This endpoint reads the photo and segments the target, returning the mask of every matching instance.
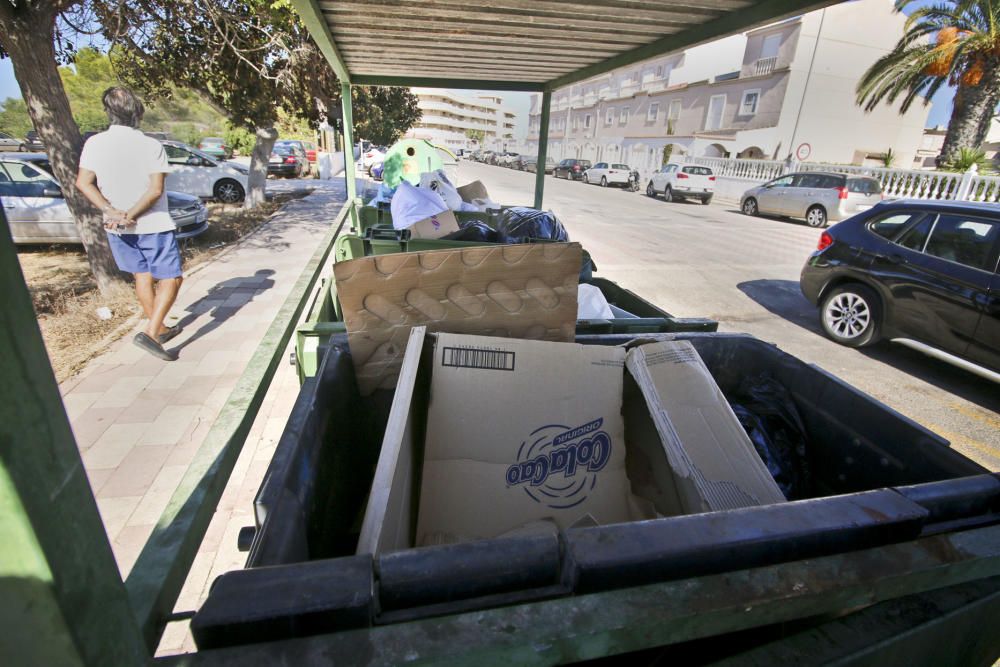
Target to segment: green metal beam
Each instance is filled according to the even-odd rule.
[[[3,629],[0,645],[0,662],[12,665],[59,664],[110,665],[143,665],[148,657],[133,616],[61,398],[5,218],[0,211],[0,282],[4,287],[3,305],[0,309],[0,445],[0,619]]]
[[[343,83],[351,84],[351,77],[343,58],[334,40],[325,17],[318,5],[317,0],[291,0],[292,5],[310,34],[333,69],[338,79]]]
[[[858,608],[888,600],[1000,575],[1000,524],[846,553],[625,589],[451,615],[406,623],[202,652],[156,661],[161,666],[252,667],[258,665],[307,665],[330,661],[333,656],[346,665],[420,664],[531,665],[565,664],[657,646],[667,645]],[[980,631],[990,632],[988,623]]]
[[[503,80],[456,79],[407,76],[353,75],[352,82],[357,85],[369,85],[415,87],[424,87],[503,91],[543,92],[546,84],[535,82],[526,82]]]
[[[843,0],[765,0],[746,8],[728,11],[718,18],[686,29],[573,72],[551,80],[544,85],[545,90],[552,91],[583,80],[606,73],[612,70],[662,55],[675,52],[759,26],[839,3]]]
[[[209,431],[139,556],[126,581],[129,596],[147,646],[153,650],[172,611],[196,554],[277,368],[284,360],[284,353],[310,293],[324,269],[341,222],[353,206],[353,201],[347,201],[299,277]],[[108,662],[104,664],[132,664],[121,662]]]
[[[534,208],[541,209],[543,202],[545,170],[545,163],[547,155],[547,149],[551,101],[551,91],[542,92],[541,105],[542,103],[539,131],[538,147],[536,161],[536,173],[534,203]]]
[[[357,196],[356,182],[357,172],[353,154],[354,145],[353,110],[351,88],[351,84],[342,84],[341,89],[342,113],[344,133],[344,165],[346,186],[348,201],[354,203]],[[356,208],[351,205],[350,212],[352,227],[356,228],[358,220]],[[359,158],[363,160],[359,146]]]

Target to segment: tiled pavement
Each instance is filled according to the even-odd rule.
[[[179,360],[167,363],[154,358],[133,345],[129,334],[60,388],[95,496],[122,575],[127,575],[185,471],[256,348],[345,199],[343,181],[315,182],[317,189],[306,198],[289,203],[257,232],[187,277],[172,315],[184,323],[186,330],[166,347],[179,350]],[[245,555],[236,551],[236,536],[241,526],[252,524],[252,501],[296,396],[299,384],[292,366],[281,363],[194,564],[177,609],[195,609],[216,574],[242,566]],[[161,653],[193,649],[185,624],[173,624],[165,634]]]

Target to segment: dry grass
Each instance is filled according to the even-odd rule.
[[[129,330],[128,326],[141,312],[130,283],[123,283],[106,296],[98,293],[92,279],[86,257],[81,246],[63,245],[21,247],[18,256],[32,298],[43,336],[57,380],[61,383],[74,375],[111,343]],[[278,195],[254,211],[245,211],[236,205],[209,204],[209,229],[198,237],[181,242],[186,271],[207,261],[258,228],[288,200],[307,195],[308,192]],[[111,311],[111,319],[101,319],[96,311],[104,306]]]

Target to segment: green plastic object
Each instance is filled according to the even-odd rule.
[[[404,179],[415,185],[419,185],[421,173],[442,169],[444,165],[443,161],[437,148],[428,141],[420,139],[404,139],[393,145],[386,154],[383,164],[383,181],[387,187],[394,188]]]

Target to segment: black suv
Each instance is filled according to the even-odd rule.
[[[581,180],[585,171],[591,168],[592,164],[589,160],[573,159],[564,159],[557,164],[553,171],[554,178],[565,178],[573,180]]]
[[[827,229],[801,272],[800,287],[804,295],[820,308],[821,326],[835,342],[854,347],[869,345],[883,338],[895,340],[947,361],[972,369],[969,363],[1000,373],[1000,275],[997,268],[1000,249],[1000,205],[958,202],[903,200],[883,203]]]

